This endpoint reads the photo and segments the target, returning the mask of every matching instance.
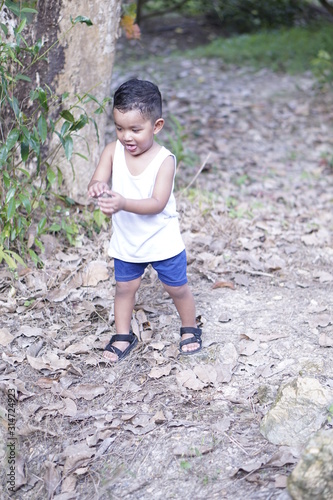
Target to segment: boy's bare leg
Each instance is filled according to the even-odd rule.
[[[165,289],[173,300],[179,314],[181,321],[182,327],[197,327],[196,320],[196,314],[195,303],[194,298],[188,284],[176,287],[167,285],[163,283]],[[184,352],[195,350],[200,346],[196,341],[191,344],[186,345],[182,348]],[[184,340],[194,336],[191,334],[183,334],[181,339]]]
[[[135,302],[135,296],[141,282],[141,277],[134,280],[126,282],[116,282],[116,290],[114,304],[115,326],[117,334],[129,334],[133,310]],[[116,362],[118,360],[118,356],[114,353],[108,351],[104,351],[103,356],[107,358],[112,362]],[[129,343],[124,341],[118,342],[118,341],[113,344],[113,346],[123,351],[128,347]]]

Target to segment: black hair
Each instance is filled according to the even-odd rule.
[[[123,113],[132,110],[138,110],[145,118],[150,119],[153,123],[162,116],[162,99],[161,94],[157,86],[151,82],[134,78],[127,81],[120,86],[115,92],[113,102],[113,109],[116,109]]]

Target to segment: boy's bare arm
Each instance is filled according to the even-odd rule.
[[[110,192],[110,189],[108,183],[111,177],[112,171],[112,161],[114,153],[115,143],[110,143],[112,144],[107,145],[102,153],[100,160],[97,166],[92,178],[89,183],[88,188],[88,192],[89,196],[94,197],[98,197],[104,192]]]
[[[175,169],[175,165],[173,157],[169,156],[165,160],[161,166],[157,175],[153,192],[150,198],[140,200],[132,199],[127,199],[115,192],[112,192],[112,198],[99,200],[99,206],[104,213],[108,215],[115,213],[122,210],[142,215],[154,215],[163,211],[169,199],[172,189]]]

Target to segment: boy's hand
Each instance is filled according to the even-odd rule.
[[[124,209],[126,201],[126,199],[118,193],[108,190],[106,197],[105,192],[100,196],[98,200],[98,204],[101,210],[105,215],[110,216],[118,212],[119,211]]]
[[[99,198],[104,193],[106,193],[110,195],[111,192],[109,187],[107,183],[98,181],[97,181],[91,185],[88,190],[88,193],[89,197],[95,198]]]

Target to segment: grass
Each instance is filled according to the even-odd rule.
[[[226,39],[220,37],[207,45],[185,52],[192,58],[206,57],[219,57],[227,64],[251,66],[257,69],[266,68],[279,72],[287,72],[294,74],[312,70],[313,59],[317,57],[321,49],[333,55],[333,23],[328,24],[317,24],[307,27],[297,27],[273,31],[268,31],[252,34],[240,35]]]

